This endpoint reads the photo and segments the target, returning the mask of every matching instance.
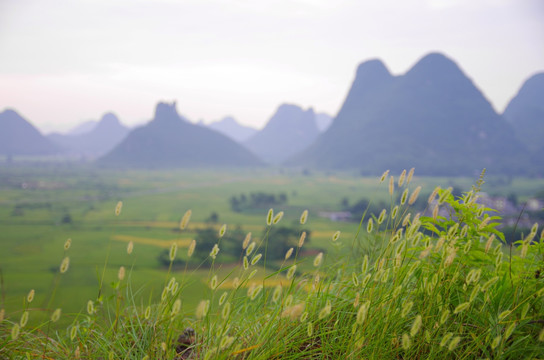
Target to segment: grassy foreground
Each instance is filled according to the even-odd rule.
[[[100,285],[97,298],[88,301],[84,313],[66,314],[52,303],[34,308],[34,291],[30,289],[20,311],[9,314],[0,309],[0,357],[10,359],[73,359],[351,359],[364,358],[387,359],[410,358],[493,359],[544,358],[544,260],[544,231],[538,232],[538,224],[512,247],[502,246],[503,235],[496,229],[501,219],[477,203],[482,180],[459,198],[454,198],[450,189],[436,189],[428,199],[428,210],[421,214],[411,213],[410,205],[416,202],[420,189],[410,187],[411,172],[396,179],[385,173],[380,180],[389,191],[392,205],[375,218],[363,216],[358,234],[348,239],[337,233],[330,239],[332,251],[309,258],[298,256],[304,246],[304,232],[297,246],[288,252],[279,270],[267,268],[267,244],[272,238],[255,243],[249,235],[240,246],[241,263],[227,269],[220,267],[221,239],[209,255],[208,288],[193,296],[202,296],[196,311],[185,307],[182,299],[190,285],[192,267],[174,277],[169,268],[164,275],[164,287],[159,301],[141,301],[130,267],[120,267],[116,282]],[[71,243],[66,242],[52,290],[53,295],[62,286],[63,276],[70,271]],[[269,229],[281,222],[283,213],[270,210],[262,219]],[[190,221],[191,212],[187,212],[180,226],[183,230]],[[38,326],[29,326],[29,318],[44,318]],[[172,262],[179,254],[174,244],[169,255]],[[136,244],[128,241],[126,250],[129,257]],[[303,211],[299,222],[304,223],[311,214]],[[190,257],[195,244],[190,244],[186,255]],[[119,202],[116,213],[123,211]],[[229,230],[222,226],[220,235]]]

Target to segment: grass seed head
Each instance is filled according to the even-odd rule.
[[[254,265],[261,259],[262,255],[263,254],[258,253],[260,254],[255,255],[251,261],[251,265]]]
[[[411,181],[414,174],[415,168],[412,167],[409,171],[406,179],[406,184],[408,185]]]
[[[217,255],[218,254],[220,250],[218,244],[214,244],[214,245],[210,253],[210,257],[213,259],[216,259]]]
[[[227,225],[225,224],[223,224],[220,229],[219,232],[219,238],[222,238],[225,234],[227,229]]]
[[[387,177],[389,173],[389,170],[386,170],[382,175],[380,178],[380,183],[382,183]]]
[[[243,259],[243,266],[244,270],[247,270],[249,267],[249,262],[247,256],[244,256]]]
[[[300,224],[303,225],[306,223],[308,216],[308,210],[304,210],[301,215],[300,220]]]
[[[267,214],[266,223],[269,227],[272,223],[273,219],[274,216],[273,214],[273,210],[274,209],[270,208]]]
[[[222,318],[225,320],[229,317],[231,309],[231,304],[230,302],[226,302],[223,307],[222,312]]]
[[[28,311],[24,311],[20,319],[20,327],[23,328],[27,324],[29,317],[29,313]]]
[[[246,252],[246,256],[248,256],[252,253],[256,246],[256,243],[254,241],[247,247]]]
[[[450,340],[453,336],[453,333],[451,332],[447,332],[443,337],[440,343],[440,347],[443,347],[447,345]]]
[[[378,221],[378,224],[382,224],[386,217],[387,212],[386,209],[383,209],[380,214],[377,221]]]
[[[248,232],[245,237],[242,245],[242,249],[244,249],[244,250],[248,247],[251,240],[252,233],[250,232]]]
[[[365,254],[363,258],[362,267],[361,266],[362,274],[366,274],[367,270],[368,272],[369,260],[368,255]]]
[[[305,241],[306,237],[306,233],[307,232],[303,231],[299,239],[298,246],[300,248],[302,247]]]
[[[406,188],[403,192],[401,196],[401,200],[400,201],[401,205],[404,205],[406,202],[408,195],[408,188]]]
[[[63,274],[68,270],[70,262],[70,258],[69,257],[65,257],[62,261],[60,267],[60,273]]]
[[[310,337],[311,338],[313,334],[313,324],[310,320],[310,322],[308,322],[307,327],[307,333],[308,337]]]
[[[64,250],[67,251],[70,247],[72,242],[71,238],[70,238],[66,240],[64,244]]]
[[[410,336],[413,337],[418,333],[421,327],[422,323],[422,319],[421,315],[418,314],[415,318],[412,324],[411,330],[410,332]]]
[[[180,312],[181,308],[181,299],[176,299],[172,307],[171,314],[173,316],[175,316]]]
[[[189,222],[190,218],[192,214],[192,209],[191,211],[190,209],[186,211],[182,218],[180,222],[180,230],[184,230],[187,226]]]
[[[297,265],[292,265],[289,269],[286,276],[288,280],[294,279],[293,278],[293,277],[296,271],[297,267]]]
[[[55,309],[50,318],[52,322],[55,322],[59,320],[61,315],[61,310],[62,309],[58,308],[56,309]]]
[[[210,281],[210,287],[213,291],[214,290],[216,289],[218,284],[218,280],[217,275],[214,275]]]
[[[410,336],[406,333],[404,333],[402,337],[402,346],[404,350],[408,350],[410,348],[411,344],[411,340]]]
[[[71,327],[70,334],[70,338],[73,342],[76,337],[78,332],[78,327],[79,326],[75,325]]]
[[[273,219],[273,224],[277,224],[282,218],[284,214],[284,213],[285,212],[281,211],[275,215]]]
[[[169,258],[170,262],[173,262],[176,257],[177,251],[177,243],[173,242],[170,248],[169,254]]]
[[[120,215],[122,209],[123,203],[122,201],[118,201],[118,202],[115,208],[115,215],[118,216]]]
[[[539,334],[538,339],[538,341],[543,342],[544,342],[544,327],[543,327]]]
[[[282,292],[282,288],[281,284],[278,284],[275,288],[272,297],[272,301],[275,303],[277,303],[279,300],[281,296]]]
[[[434,201],[436,197],[436,196],[441,189],[440,186],[437,186],[429,196],[428,200],[428,204],[432,204]]]
[[[369,218],[367,225],[367,232],[370,233],[373,231],[373,218]]]
[[[401,173],[400,177],[399,175],[398,186],[401,187],[402,187],[406,178],[406,169],[404,169]]]
[[[123,281],[125,277],[125,267],[123,266],[121,266],[118,271],[118,279],[121,281]]]
[[[132,254],[134,245],[133,241],[129,241],[129,242],[127,246],[127,250],[126,250],[128,255]]]
[[[444,309],[442,313],[440,319],[440,325],[443,325],[447,320],[449,318],[450,312],[448,309]]]
[[[286,252],[285,256],[285,260],[288,260],[291,256],[294,250],[294,248],[292,247]]]
[[[389,186],[388,191],[389,189],[389,194],[392,196],[394,192],[394,178],[395,177],[391,176],[389,182]]]
[[[461,340],[461,337],[459,336],[455,336],[450,342],[448,346],[448,349],[450,352],[454,350],[458,345]]]
[[[28,294],[27,297],[27,302],[30,303],[33,301],[35,294],[35,290],[33,289],[31,289]]]
[[[150,318],[151,314],[151,307],[149,306],[147,306],[144,312],[144,317],[147,321]]]
[[[338,240],[341,234],[341,231],[337,231],[333,234],[332,239],[332,241],[335,242]]]
[[[95,311],[94,306],[94,302],[91,300],[89,300],[87,304],[87,313],[90,315],[94,314]]]
[[[397,204],[393,209],[391,213],[391,218],[394,219],[395,219],[398,213],[399,207]]]
[[[207,314],[209,309],[210,301],[208,300],[201,300],[198,305],[196,309],[196,314],[197,319],[201,319],[205,317]]]
[[[457,314],[463,312],[469,308],[471,303],[469,302],[465,302],[460,304],[454,309],[454,314]]]
[[[416,201],[418,197],[421,190],[421,186],[418,186],[413,192],[410,197],[408,201],[409,206],[410,205],[413,205]]]
[[[16,340],[19,336],[20,332],[20,328],[19,324],[14,324],[11,330],[11,336],[12,340]]]
[[[313,263],[314,267],[319,267],[321,264],[323,256],[323,254],[321,251],[314,259]]]
[[[196,246],[196,241],[197,240],[193,239],[190,244],[188,248],[187,254],[188,258],[192,257],[192,256],[194,253]]]
[[[366,318],[368,314],[369,306],[369,302],[367,301],[361,305],[357,313],[356,320],[357,324],[362,325],[366,319]]]

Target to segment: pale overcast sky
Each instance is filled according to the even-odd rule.
[[[357,65],[365,60],[381,58],[393,74],[402,74],[427,53],[437,50],[454,59],[500,113],[525,80],[535,73],[544,71],[544,0],[179,0],[0,0],[0,111],[12,107],[43,131],[66,130],[85,120],[98,119],[104,112],[113,111],[127,126],[151,120],[156,102],[176,100],[179,112],[193,121],[202,119],[207,122],[231,115],[244,124],[261,128],[280,104],[287,102],[336,115],[354,78]]]

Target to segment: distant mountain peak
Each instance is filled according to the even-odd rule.
[[[171,103],[163,102],[159,102],[156,107],[155,111],[154,120],[157,121],[177,121],[182,120],[181,116],[178,114],[176,100]]]
[[[416,76],[425,76],[434,79],[461,75],[464,79],[466,76],[456,62],[452,60],[443,54],[438,52],[433,52],[422,57],[406,74],[407,77]]]
[[[257,132],[255,128],[248,126],[244,126],[239,123],[231,116],[227,116],[220,120],[211,123],[207,126],[210,128],[220,132],[238,142],[242,142],[246,140]]]
[[[356,73],[356,79],[366,81],[370,80],[379,79],[391,76],[391,74],[384,63],[379,59],[372,59],[362,62],[358,67]]]

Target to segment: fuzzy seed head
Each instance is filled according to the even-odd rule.
[[[513,322],[507,327],[504,334],[504,338],[507,339],[509,338],[515,329],[517,324],[515,323],[517,322]]]
[[[55,322],[59,320],[61,315],[61,310],[62,309],[58,308],[52,313],[50,320],[51,319],[52,322]]]
[[[502,252],[498,252],[496,256],[495,263],[496,267],[498,268],[502,263],[503,254]]]
[[[418,197],[421,190],[421,186],[418,186],[413,192],[410,197],[408,201],[409,206],[410,205],[413,205],[416,201]]]
[[[273,224],[277,224],[282,218],[284,214],[284,213],[285,212],[281,211],[275,215],[273,219]]]
[[[454,310],[454,314],[457,314],[462,312],[466,310],[470,307],[470,302],[466,302],[459,304]]]
[[[64,249],[65,251],[69,249],[71,245],[72,241],[70,237],[69,239],[66,240],[64,244]]]
[[[406,179],[406,184],[408,185],[411,181],[414,174],[415,168],[412,167],[409,171],[407,176]]]
[[[363,257],[362,268],[362,274],[366,274],[367,270],[368,270],[369,262],[368,255],[365,254],[364,259]]]
[[[398,213],[399,206],[397,204],[393,209],[391,213],[391,218],[394,219],[395,219]]]
[[[247,233],[243,242],[242,247],[244,250],[248,247],[251,240],[252,233],[250,231],[248,234]]]
[[[257,297],[262,290],[263,289],[263,285],[261,283],[253,288],[253,290],[250,295],[250,299],[253,300]]]
[[[540,332],[538,337],[538,341],[543,342],[544,342],[544,327]]]
[[[219,305],[221,306],[225,301],[228,295],[228,292],[225,291],[221,296],[219,300]]]
[[[232,282],[232,286],[235,288],[238,288],[240,285],[240,279],[239,277],[235,277]]]
[[[319,267],[321,264],[323,256],[323,254],[321,251],[314,259],[313,263],[314,267]]]
[[[373,218],[369,218],[367,225],[367,232],[370,233],[373,231]]]
[[[87,312],[90,316],[91,315],[95,312],[94,306],[94,302],[91,300],[89,300],[87,304]]]
[[[177,243],[173,242],[170,248],[169,254],[169,258],[170,262],[173,262],[176,257],[177,251]]]
[[[218,254],[220,250],[218,244],[215,244],[212,249],[210,253],[211,254],[209,254],[212,259],[216,259],[217,255]]]
[[[194,253],[196,246],[196,241],[197,240],[193,239],[190,244],[188,248],[187,254],[188,258],[192,257],[192,256]]]
[[[458,345],[461,340],[461,337],[459,336],[455,336],[450,342],[448,346],[448,349],[450,352],[454,350]]]
[[[441,189],[440,186],[437,186],[429,196],[428,200],[428,204],[432,204],[434,201],[436,196]]]
[[[400,177],[399,175],[398,186],[401,187],[402,187],[405,181],[406,177],[406,169],[404,169],[401,173]]]
[[[208,300],[201,300],[198,305],[196,310],[196,314],[195,314],[198,319],[200,319],[204,318],[207,314],[209,309],[210,301]]]
[[[352,275],[352,281],[355,287],[357,287],[359,284],[359,279],[356,273],[353,272]]]
[[[293,277],[296,271],[297,267],[297,265],[292,265],[289,269],[286,276],[288,280],[294,279],[293,278]]]
[[[123,203],[122,201],[118,201],[118,202],[115,209],[115,215],[118,216],[120,215],[122,209]]]
[[[288,260],[291,256],[294,250],[294,248],[292,247],[286,252],[285,256],[285,260]]]
[[[147,321],[150,318],[151,314],[151,307],[149,306],[147,306],[144,313],[144,317]]]
[[[306,223],[308,216],[308,210],[304,210],[301,215],[300,220],[300,224],[304,225]]]
[[[247,247],[246,252],[246,256],[250,256],[251,254],[255,248],[256,247],[256,243],[255,242],[251,242],[251,244]]]
[[[311,338],[313,334],[313,326],[312,322],[308,322],[307,327],[307,333],[308,337],[310,337]]]
[[[251,261],[251,265],[254,265],[261,259],[262,255],[263,254],[259,254],[255,255]]]
[[[436,204],[433,209],[432,216],[434,220],[436,220],[438,216],[439,210],[439,206],[440,205]]]
[[[404,227],[408,225],[410,220],[411,214],[412,213],[408,213],[404,218],[402,223],[402,227],[403,225]]]
[[[243,266],[244,270],[247,270],[249,267],[249,262],[247,256],[244,256],[243,261]]]
[[[338,240],[341,234],[341,232],[340,231],[336,231],[333,235],[332,237],[332,241],[335,242]]]
[[[272,301],[275,303],[277,303],[281,296],[282,292],[282,287],[281,285],[277,285],[274,290],[272,297]]]
[[[488,291],[489,288],[499,280],[499,276],[495,276],[484,283],[482,287],[482,291],[484,292]]]
[[[500,343],[502,338],[501,335],[497,335],[493,340],[491,346],[492,349],[495,349]]]
[[[364,322],[367,316],[369,307],[369,302],[367,301],[361,305],[357,313],[357,315],[356,320],[357,324],[362,325]]]
[[[404,304],[401,312],[401,316],[402,318],[406,317],[411,310],[413,306],[413,302],[411,301],[409,301]]]
[[[16,340],[18,337],[20,333],[20,328],[19,324],[14,324],[11,331],[11,336],[12,340]]]
[[[129,242],[127,246],[127,250],[126,250],[128,255],[132,254],[134,245],[133,241],[129,241]]]
[[[300,322],[302,322],[302,323],[306,321],[308,317],[308,312],[303,312],[300,317]]]
[[[180,230],[184,230],[187,226],[189,222],[190,218],[192,214],[192,210],[187,210],[183,216],[180,222]]]
[[[172,316],[176,316],[179,312],[181,308],[181,299],[176,299],[172,307],[171,314]]]
[[[33,301],[35,294],[35,290],[33,289],[31,289],[28,294],[27,297],[27,302],[30,303]]]
[[[377,221],[378,221],[378,224],[382,224],[386,217],[387,212],[386,209],[383,209],[380,214]]]
[[[60,267],[60,273],[63,274],[67,271],[69,267],[70,261],[69,257],[65,257],[62,261]]]
[[[298,247],[301,248],[303,245],[306,238],[306,233],[304,230],[301,235],[298,243]]]
[[[216,289],[218,284],[218,280],[217,275],[214,275],[210,281],[210,287],[213,291],[214,290]]]
[[[440,325],[443,325],[447,320],[450,314],[450,311],[447,309],[445,309],[442,313],[440,319]]]
[[[29,316],[29,312],[28,311],[24,311],[20,319],[20,327],[23,328],[27,324]]]
[[[270,208],[267,214],[266,223],[269,227],[272,223],[273,219],[274,216],[273,214],[273,210],[274,209]]]
[[[367,285],[371,278],[371,274],[369,273],[370,274],[366,274],[361,283],[361,285],[363,288]]]
[[[118,271],[118,278],[120,281],[124,280],[125,276],[125,267],[123,266],[121,266]]]
[[[448,187],[447,189],[440,194],[438,202],[440,204],[444,203],[449,196],[450,196],[453,189],[452,187]]]
[[[389,173],[389,170],[386,170],[382,175],[380,178],[380,183],[382,183],[387,177]]]
[[[394,178],[395,177],[391,176],[389,182],[389,186],[388,191],[389,189],[389,194],[392,196],[394,192]]]
[[[249,274],[248,279],[248,280],[254,277],[258,271],[256,268],[255,270],[254,270]]]
[[[406,201],[408,196],[408,188],[407,188],[403,191],[400,202],[402,206],[403,205],[407,202]]]
[[[331,311],[331,306],[330,301],[328,301],[326,306],[321,309],[318,316],[320,320],[330,315]]]
[[[225,224],[223,224],[220,229],[219,232],[219,238],[222,238],[226,232],[227,228],[227,225]]]
[[[464,225],[463,228],[462,228],[459,236],[461,237],[459,238],[465,238],[467,234],[468,230],[468,226],[466,225]]]
[[[404,333],[402,337],[402,346],[404,350],[408,350],[410,348],[411,344],[411,340],[410,336],[406,333]]]
[[[415,318],[412,324],[411,330],[410,332],[410,336],[413,337],[418,333],[421,327],[422,323],[422,319],[421,315],[418,314]]]
[[[449,332],[448,333],[444,335],[440,343],[440,347],[442,347],[446,346],[452,337],[453,337],[453,333]]]

